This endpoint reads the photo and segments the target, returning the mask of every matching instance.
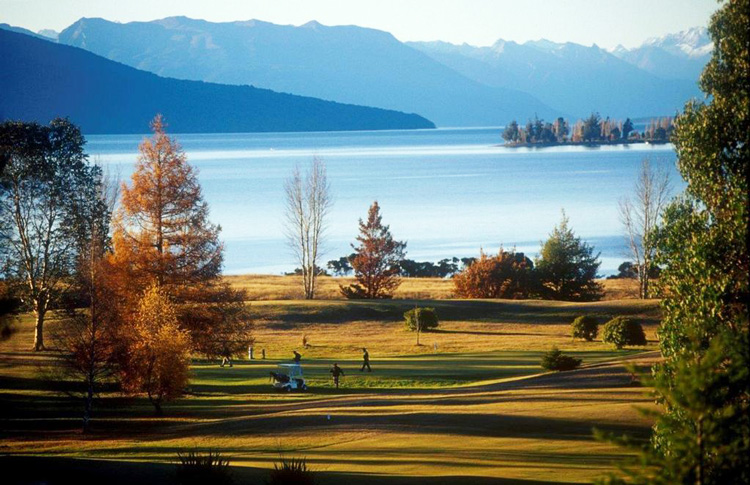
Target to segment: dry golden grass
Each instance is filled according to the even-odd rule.
[[[29,352],[33,325],[28,316],[19,324],[20,332],[0,347],[0,432],[4,453],[14,460],[33,455],[44,462],[0,461],[6,471],[18,465],[30,478],[54,482],[55,476],[42,476],[51,459],[93,459],[107,482],[127,472],[145,483],[169,483],[175,473],[167,466],[180,450],[213,449],[231,457],[239,483],[262,483],[279,455],[305,457],[323,484],[384,484],[409,483],[439,484],[552,482],[589,483],[613,467],[627,452],[592,438],[592,427],[645,437],[651,421],[636,411],[634,405],[653,407],[651,400],[614,358],[650,363],[654,356],[641,350],[614,351],[600,342],[585,343],[571,340],[569,325],[575,314],[590,313],[602,316],[625,314],[642,318],[651,341],[646,350],[655,349],[655,328],[660,314],[655,301],[628,300],[579,303],[486,300],[382,301],[284,301],[250,302],[255,319],[256,351],[266,347],[268,360],[238,360],[233,368],[221,368],[212,362],[193,362],[190,394],[166,406],[166,417],[154,417],[146,399],[124,401],[116,394],[105,394],[94,415],[94,434],[80,435],[80,407],[41,378],[37,370],[54,363],[50,355]],[[307,335],[312,347],[302,350],[305,373],[313,389],[305,394],[274,394],[270,389],[267,373],[301,347],[301,335]],[[441,318],[440,331],[422,334],[422,347],[414,347],[415,335],[402,329],[401,313],[415,304],[435,306]],[[540,353],[554,344],[584,360],[585,369],[557,374],[541,374]],[[341,390],[332,388],[327,368],[335,358],[348,371]],[[359,373],[361,345],[370,349],[374,373]]]
[[[242,275],[226,276],[225,280],[236,288],[246,290],[249,300],[293,300],[302,298],[301,276],[257,275]],[[394,299],[449,299],[455,297],[453,283],[451,279],[431,278],[404,278],[401,285],[394,294]],[[605,290],[604,300],[615,300],[637,298],[638,294],[638,288],[636,280],[626,279],[599,279]],[[320,277],[318,281],[318,289],[316,293],[316,298],[324,300],[334,300],[343,298],[339,290],[339,285],[348,285],[354,282],[354,278]]]

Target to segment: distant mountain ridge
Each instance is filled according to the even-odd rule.
[[[58,42],[85,49],[118,62],[165,76],[230,84],[247,84],[270,89],[343,102],[419,113],[443,126],[495,125],[504,123],[509,118],[535,112],[546,117],[562,114],[526,92],[486,85],[468,78],[419,51],[400,42],[387,32],[354,26],[325,26],[315,21],[299,26],[278,25],[257,20],[217,23],[180,17],[171,17],[149,22],[114,23],[103,19],[81,19],[60,33]]]
[[[81,126],[84,133],[145,133],[149,122],[157,112],[163,113],[173,132],[251,132],[361,130],[434,128],[434,124],[419,115],[366,107],[342,104],[313,98],[279,93],[250,86],[233,86],[165,78],[106,59],[85,50],[55,43],[36,34],[19,33],[0,27],[0,114],[0,120],[13,119],[31,120],[46,123],[55,117],[66,116]]]
[[[656,75],[595,45],[588,47],[573,43],[557,43],[544,39],[521,44],[500,39],[493,46],[477,47],[466,44],[456,45],[443,42],[413,42],[407,43],[467,77],[484,84],[529,92],[554,108],[578,117],[584,116],[593,111],[616,117],[641,117],[673,113],[682,108],[687,100],[700,94],[697,85],[697,78],[667,78]]]
[[[697,79],[710,57],[713,50],[713,44],[705,28],[696,27],[676,33],[648,39],[640,46],[633,49],[629,49],[619,46],[612,51],[613,55],[637,67],[664,79]]]

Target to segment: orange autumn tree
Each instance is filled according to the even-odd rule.
[[[496,298],[519,299],[527,298],[533,289],[532,271],[533,267],[532,261],[522,253],[504,251],[502,247],[496,256],[489,256],[480,249],[480,257],[460,273],[456,274],[453,279],[456,296],[463,298]]]
[[[130,184],[123,184],[121,204],[114,220],[112,266],[116,274],[119,290],[126,308],[135,308],[141,290],[153,284],[167,292],[175,303],[180,327],[190,332],[196,350],[207,355],[218,355],[228,346],[232,352],[239,352],[249,340],[243,293],[232,290],[221,279],[224,247],[218,238],[220,227],[209,222],[209,207],[203,199],[196,170],[188,164],[186,156],[178,142],[166,134],[164,119],[158,114],[151,123],[154,136],[143,141],[139,147],[140,152]]]
[[[340,286],[341,293],[348,298],[380,299],[385,298],[391,298],[393,293],[401,283],[400,274],[400,264],[405,255],[406,243],[394,240],[387,225],[383,225],[378,204],[376,200],[369,209],[367,221],[359,221],[360,234],[357,238],[359,246],[351,245],[356,253],[350,262],[353,267],[357,284],[344,287]]]
[[[123,335],[127,342],[128,353],[125,357],[127,364],[122,367],[122,384],[124,390],[134,394],[145,393],[154,407],[157,415],[162,415],[162,403],[180,396],[187,384],[189,376],[190,340],[189,334],[180,328],[175,308],[165,290],[154,284],[145,291],[139,303],[131,326],[124,330]]]

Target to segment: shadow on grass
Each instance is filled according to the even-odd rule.
[[[416,305],[434,307],[442,321],[470,321],[494,323],[530,323],[551,324],[570,323],[576,317],[582,314],[591,314],[604,320],[619,315],[637,315],[649,324],[656,324],[659,320],[659,309],[656,303],[649,301],[629,301],[625,304],[617,301],[606,301],[583,303],[530,300],[519,301],[509,300],[385,300],[369,301],[360,300],[356,301],[327,301],[323,304],[308,304],[304,303],[278,304],[271,303],[251,306],[251,310],[257,317],[278,323],[270,324],[271,328],[285,328],[289,324],[314,323],[344,323],[354,321],[402,321],[404,313]]]
[[[94,460],[52,457],[18,456],[2,456],[0,460],[0,467],[3,471],[4,483],[11,485],[34,485],[38,484],[57,485],[99,483],[110,485],[130,485],[134,483],[163,484],[176,484],[175,475],[175,465],[163,463],[135,462],[104,460]],[[555,483],[539,481],[468,476],[446,476],[432,477],[384,475],[318,471],[315,475],[321,485],[342,485],[346,484],[369,485],[455,485],[464,485],[468,483],[480,485],[507,485],[511,484],[528,485],[537,485]],[[235,467],[230,469],[237,485],[262,485],[268,477],[268,469],[252,467]]]

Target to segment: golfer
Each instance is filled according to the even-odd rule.
[[[229,364],[229,367],[233,367],[233,364],[231,358],[231,352],[229,349],[227,344],[225,343],[222,347],[221,353],[222,357],[222,360],[219,367],[223,367],[227,364]]]
[[[339,387],[339,377],[345,375],[343,371],[338,365],[337,363],[334,363],[331,369],[330,370],[336,389],[340,388]]]
[[[302,356],[295,350],[293,351],[294,357],[294,359],[293,359],[296,364],[300,364],[300,363]]]
[[[363,348],[363,364],[360,370],[361,372],[364,371],[365,367],[366,367],[368,372],[372,371],[370,366],[369,359],[369,354],[366,348]]]

